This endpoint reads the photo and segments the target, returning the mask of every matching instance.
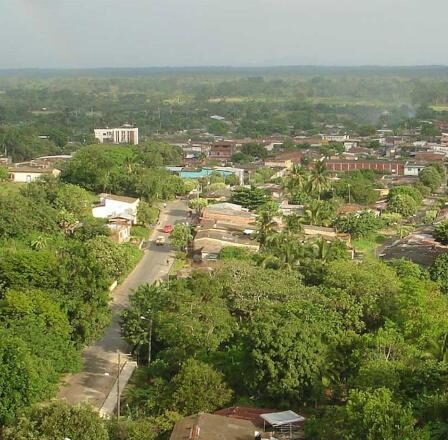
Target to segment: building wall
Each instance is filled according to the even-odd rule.
[[[95,137],[101,144],[105,143],[122,144],[130,144],[137,145],[139,141],[138,134],[138,128],[120,127],[122,128],[102,129],[95,129],[94,132]]]
[[[369,170],[374,170],[382,172],[387,172],[396,175],[404,175],[404,164],[396,162],[376,161],[364,161],[360,160],[358,161],[326,161],[325,164],[328,170],[334,172],[344,172],[348,171],[368,169]]]
[[[411,166],[405,166],[404,171],[404,175],[407,176],[418,176],[420,173],[425,167],[423,166],[419,167]]]

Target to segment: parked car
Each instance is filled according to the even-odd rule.
[[[163,232],[169,234],[173,231],[173,226],[169,224],[168,224],[163,227]]]
[[[159,236],[156,240],[156,245],[161,246],[165,244],[165,237],[161,236]]]

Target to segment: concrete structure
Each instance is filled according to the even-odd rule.
[[[26,167],[9,167],[8,170],[11,181],[17,183],[29,183],[34,181],[46,175],[51,175],[55,177],[59,176],[61,172],[60,170],[53,168],[48,168]]]
[[[348,141],[349,139],[349,135],[343,134],[345,135],[324,134],[322,135],[322,139],[323,141],[332,142],[338,142],[342,143]]]
[[[230,160],[232,156],[236,151],[236,146],[231,142],[220,142],[212,145],[210,149],[209,156],[210,159],[225,160],[225,161]]]
[[[106,194],[100,194],[100,203],[92,209],[92,215],[96,218],[102,218],[106,219],[119,218],[125,219],[129,221],[134,225],[137,221],[137,212],[140,200],[136,198]]]
[[[404,175],[407,176],[418,176],[422,170],[426,167],[426,164],[422,163],[415,163],[407,162],[404,167]]]
[[[128,218],[118,217],[114,217],[109,219],[108,225],[107,225],[111,232],[110,238],[114,241],[120,244],[129,241],[131,237],[131,233],[132,221]]]
[[[94,137],[98,140],[100,144],[129,144],[138,145],[139,141],[138,132],[138,128],[134,127],[131,125],[126,124],[118,128],[100,128],[94,130]]]

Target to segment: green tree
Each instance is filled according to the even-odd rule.
[[[433,234],[435,239],[439,242],[443,244],[448,244],[448,221],[445,221],[435,226]]]
[[[106,423],[93,408],[85,405],[79,406],[72,406],[66,403],[60,402],[52,402],[52,403],[41,405],[36,405],[21,415],[14,426],[6,428],[4,436],[5,440],[48,440],[69,438],[72,440],[108,440],[109,436],[106,427]]]
[[[404,217],[409,217],[416,214],[418,207],[417,203],[413,197],[407,194],[396,194],[389,198],[387,205],[389,211],[400,214]]]
[[[344,412],[345,418],[344,439],[371,440],[410,440],[418,437],[414,428],[415,422],[411,409],[409,407],[405,407],[394,401],[391,391],[385,388],[380,388],[373,391],[354,391],[350,394],[349,399]]]
[[[431,166],[427,166],[420,172],[419,177],[420,182],[424,185],[430,188],[434,192],[441,186],[442,182],[442,177],[439,172],[435,167]]]
[[[448,295],[448,253],[444,253],[436,258],[429,270],[430,275],[431,279],[439,283],[443,292]],[[446,228],[447,232],[447,237],[445,242],[448,243],[448,223]]]
[[[194,198],[196,199],[192,199],[189,203],[189,208],[195,210],[197,216],[201,216],[202,214],[203,209],[208,205],[208,203],[207,199],[199,198]]]
[[[231,400],[233,392],[224,382],[224,378],[223,374],[216,371],[210,366],[194,359],[188,359],[182,366],[178,374],[174,376],[171,382],[172,393],[170,398],[173,409],[178,412],[185,415],[195,414],[201,412],[212,412],[227,405]]]
[[[311,171],[309,179],[309,187],[312,193],[316,194],[320,200],[322,192],[329,189],[331,186],[330,181],[328,176],[328,172],[324,163],[318,160],[315,165]]]
[[[186,224],[176,224],[170,236],[170,242],[175,248],[179,250],[186,251],[189,244],[193,238],[192,230],[190,225]]]
[[[137,218],[139,223],[146,227],[149,227],[157,222],[158,215],[159,213],[158,209],[152,206],[148,202],[140,201],[137,212]]]
[[[50,397],[54,391],[55,387],[51,377],[51,368],[48,361],[31,354],[30,350],[22,339],[10,335],[10,333],[4,330],[0,330],[0,424],[12,421],[15,416],[17,411],[42,399]]]
[[[240,205],[247,209],[254,210],[266,203],[269,199],[266,193],[261,189],[253,187],[249,188],[242,187],[235,190],[232,195],[231,202]]]

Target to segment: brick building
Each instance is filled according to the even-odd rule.
[[[404,163],[400,162],[392,161],[384,161],[362,160],[336,160],[326,160],[325,164],[327,168],[330,172],[343,172],[359,170],[374,170],[385,174],[402,175],[404,174]]]

